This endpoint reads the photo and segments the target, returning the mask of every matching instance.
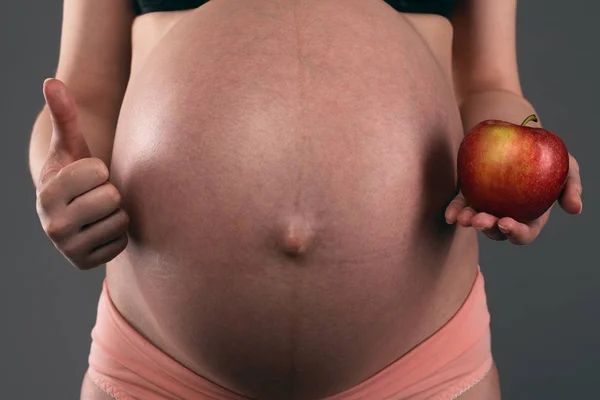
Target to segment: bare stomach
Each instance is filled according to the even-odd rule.
[[[263,399],[324,397],[346,390],[386,367],[445,323],[460,306],[473,282],[477,260],[476,235],[471,231],[446,225],[442,212],[455,193],[455,158],[463,132],[449,77],[449,67],[439,60],[407,19],[380,0],[233,1],[214,0],[180,18],[134,68],[119,120],[111,166],[111,180],[123,194],[123,206],[131,217],[128,248],[107,266],[108,281],[113,301],[129,322],[160,348],[203,377],[246,396]]]

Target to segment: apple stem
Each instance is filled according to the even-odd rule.
[[[538,120],[535,114],[532,114],[525,119],[521,125],[524,126],[528,123],[532,121],[534,122],[538,122]]]

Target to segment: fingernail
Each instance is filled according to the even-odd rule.
[[[504,226],[503,226],[499,224],[498,223],[498,227],[501,232],[505,234],[511,233],[510,232],[510,230]]]
[[[579,203],[579,212],[576,214],[581,214],[583,207],[582,201],[580,198]]]

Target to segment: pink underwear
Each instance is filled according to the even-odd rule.
[[[322,400],[452,400],[472,387],[486,375],[492,366],[492,360],[488,310],[482,273],[478,272],[476,279],[469,295],[457,313],[440,329],[391,365],[354,387]],[[88,375],[95,384],[112,397],[121,400],[202,400],[206,399],[249,400],[198,375],[186,368],[151,344],[129,325],[119,313],[111,301],[105,280],[99,303],[96,325],[93,330]]]

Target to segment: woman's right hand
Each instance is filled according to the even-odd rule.
[[[78,269],[85,270],[99,266],[113,259],[125,249],[128,243],[127,230],[129,218],[125,211],[120,208],[121,197],[117,188],[108,181],[109,171],[105,163],[100,158],[92,157],[85,139],[78,128],[76,103],[61,80],[47,79],[43,86],[43,92],[51,117],[53,130],[47,158],[41,170],[37,191],[36,207],[43,229],[59,251]]]

